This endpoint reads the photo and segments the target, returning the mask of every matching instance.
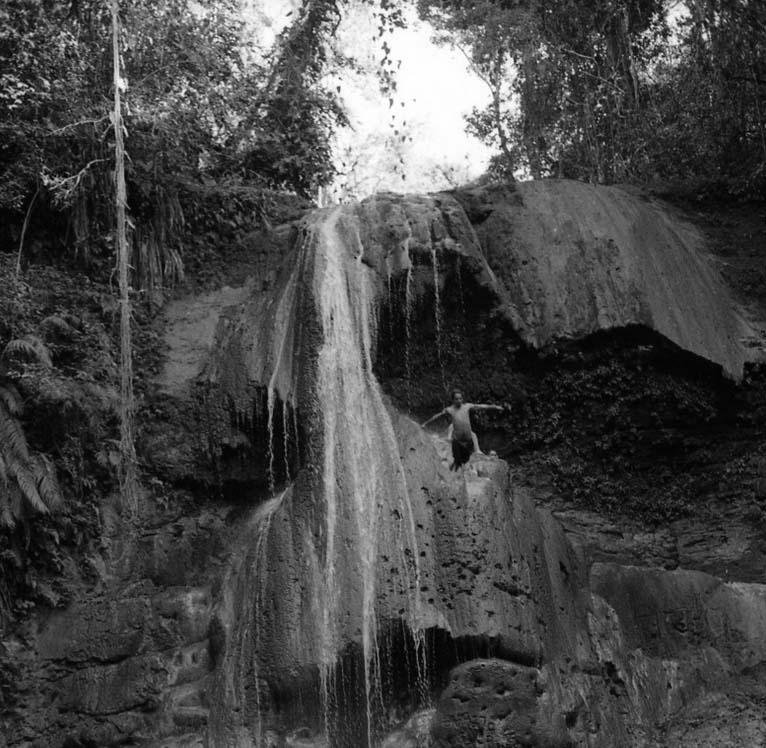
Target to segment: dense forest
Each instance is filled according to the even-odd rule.
[[[28,604],[16,590],[53,604],[60,594],[36,580],[34,565],[55,569],[63,563],[58,546],[87,536],[96,520],[93,495],[113,490],[131,450],[120,442],[118,423],[131,417],[132,406],[113,402],[111,386],[126,369],[130,346],[116,362],[94,325],[68,314],[55,295],[76,295],[112,314],[111,302],[75,282],[65,290],[52,281],[49,304],[41,311],[25,275],[33,262],[38,281],[50,266],[80,268],[95,282],[112,286],[120,233],[125,232],[133,322],[143,320],[191,266],[201,274],[216,262],[211,244],[236,241],[253,228],[277,222],[288,199],[305,206],[317,201],[321,189],[343,181],[343,167],[334,154],[335,135],[349,124],[338,79],[359,65],[336,41],[336,31],[351,9],[365,8],[376,18],[376,81],[381,97],[395,103],[397,62],[387,38],[407,21],[402,6],[389,0],[305,0],[288,13],[288,23],[271,39],[258,28],[274,26],[268,10],[229,0],[142,0],[111,5],[101,0],[7,0],[0,9],[0,237],[3,293],[0,305],[0,561],[7,573],[0,584],[0,617]],[[494,148],[490,175],[507,179],[562,177],[604,184],[631,183],[669,194],[726,200],[762,199],[766,185],[766,6],[757,0],[554,0],[418,0],[417,15],[432,25],[437,42],[459,48],[490,93],[488,105],[469,116],[466,131]],[[125,215],[122,221],[115,198],[118,140],[124,140]],[[47,420],[60,408],[69,408],[67,433],[55,433]],[[151,359],[151,333],[139,331],[136,356]],[[62,508],[62,494],[80,499]]]
[[[493,657],[516,679],[497,699],[522,691],[530,713],[547,702],[565,739],[523,745],[713,745],[701,742],[628,742],[608,735],[654,734],[687,704],[703,704],[681,727],[711,722],[697,686],[729,699],[724,662],[740,673],[763,735],[763,570],[766,557],[766,265],[766,2],[753,0],[5,0],[0,3],[0,747],[99,748],[108,745],[184,748],[212,745],[416,746],[377,740],[452,689],[478,687],[469,663]],[[466,105],[460,136],[492,155],[465,180],[453,163],[433,164],[431,195],[398,195],[413,134],[398,38],[416,28],[431,39],[421,58],[448,50],[485,95],[481,105]],[[479,405],[474,424],[485,450],[461,473],[445,438],[419,424],[459,386]],[[272,743],[203,738],[232,730],[234,719],[278,732]],[[379,129],[355,140],[361,100],[381,107],[364,115]],[[466,729],[449,748],[508,743],[478,743]],[[656,612],[631,624],[635,598]],[[723,704],[721,720],[740,721],[741,709]],[[647,641],[627,642],[645,625]]]
[[[491,92],[490,104],[469,116],[468,131],[496,149],[492,170],[505,175],[559,176],[601,183],[630,183],[742,196],[762,195],[765,163],[766,11],[760,3],[741,0],[553,2],[421,2],[417,9],[443,43],[459,46]],[[236,2],[175,2],[123,4],[119,19],[125,130],[128,136],[128,199],[135,272],[140,286],[169,284],[181,273],[184,218],[178,196],[198,195],[211,185],[291,191],[310,199],[339,176],[333,154],[333,134],[347,124],[342,94],[326,83],[356,62],[334,43],[334,33],[352,3],[320,1],[302,3],[273,44],[258,43],[253,27],[267,17]],[[111,17],[106,2],[12,0],[2,8],[0,123],[2,130],[0,212],[18,222],[44,212],[63,226],[62,250],[94,263],[109,254],[113,163]],[[398,3],[372,3],[369,11],[377,16],[380,96],[388,96],[396,87],[396,60],[392,60],[386,34],[406,21]]]

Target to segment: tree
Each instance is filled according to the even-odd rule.
[[[624,181],[719,185],[731,192],[763,191],[766,144],[763,119],[766,112],[765,6],[751,0],[687,0],[670,17],[669,4],[660,0],[599,0],[590,4],[564,0],[479,0],[475,2],[420,0],[420,13],[439,28],[441,39],[461,46],[492,92],[492,105],[471,115],[469,129],[496,147],[495,172],[519,169],[535,176],[562,176],[607,183]]]
[[[246,150],[245,163],[248,173],[263,175],[271,186],[282,189],[291,188],[301,195],[311,198],[319,187],[329,185],[335,174],[332,155],[331,140],[334,129],[348,124],[345,113],[336,95],[323,87],[321,81],[328,62],[329,43],[340,21],[341,13],[335,0],[305,0],[295,20],[281,35],[277,42],[277,54],[252,124],[253,144]]]
[[[114,107],[112,117],[115,146],[115,230],[119,284],[120,318],[120,374],[121,378],[120,401],[121,490],[123,501],[133,513],[136,509],[137,495],[136,458],[133,431],[134,404],[131,329],[131,315],[130,290],[128,273],[129,253],[127,234],[127,194],[125,180],[125,162],[124,129],[121,98],[122,81],[120,59],[120,43],[119,0],[111,0],[113,69]]]
[[[681,17],[678,30],[678,41],[658,63],[652,90],[653,100],[648,103],[649,126],[656,132],[652,162],[666,167],[660,171],[663,177],[681,182],[693,180],[709,188],[720,189],[733,194],[763,195],[766,184],[766,7],[761,3],[747,0],[688,0],[686,14]],[[669,154],[666,165],[661,162],[662,152]]]
[[[199,187],[218,182],[242,183],[264,190],[274,188],[308,194],[331,178],[330,137],[345,120],[337,97],[321,87],[321,72],[329,64],[328,45],[338,12],[333,3],[308,1],[273,49],[250,53],[238,0],[136,0],[120,7],[122,75],[131,84],[123,92],[123,120],[131,138],[130,159],[125,166],[126,192],[131,208],[131,229],[128,233],[132,285],[150,290],[174,283],[183,273],[182,254],[189,235],[182,205],[199,199]],[[113,199],[114,133],[104,107],[111,95],[111,56],[105,54],[104,39],[112,37],[109,7],[100,0],[64,1],[11,0],[0,9],[0,212],[21,218],[36,213],[63,239],[61,249],[79,262],[110,272],[115,205]],[[29,236],[40,231],[41,220],[31,220]]]

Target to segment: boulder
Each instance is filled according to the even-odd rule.
[[[709,255],[701,233],[667,205],[634,191],[565,180],[545,180],[519,183],[511,200],[504,187],[486,187],[482,217],[475,227],[483,253],[506,292],[507,311],[524,340],[537,347],[563,339],[581,338],[594,332],[637,325],[653,329],[683,349],[720,365],[729,376],[740,379],[744,362],[756,355],[747,345],[756,341],[759,333],[745,319]]]
[[[566,735],[563,718],[558,726],[540,722],[538,701],[542,688],[537,669],[502,660],[472,660],[455,668],[450,675],[450,682],[440,695],[432,731],[435,748],[472,748],[476,746],[506,746],[510,748],[529,748],[533,747],[562,748],[573,745]]]

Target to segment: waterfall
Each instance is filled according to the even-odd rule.
[[[250,357],[251,376],[267,388],[268,475],[273,491],[275,420],[281,415],[286,461],[289,412],[292,408],[296,443],[298,412],[302,419],[312,463],[297,476],[288,501],[272,500],[245,544],[252,544],[255,561],[240,568],[239,594],[256,602],[229,611],[228,625],[239,634],[228,638],[226,656],[233,664],[238,656],[252,659],[250,713],[238,701],[245,688],[230,688],[219,707],[218,723],[243,722],[254,741],[230,740],[226,747],[262,746],[261,671],[315,668],[317,697],[328,740],[344,729],[337,719],[336,695],[344,685],[341,658],[349,647],[358,647],[364,691],[364,733],[358,740],[373,747],[381,731],[380,717],[386,694],[382,688],[380,597],[382,580],[386,580],[386,626],[403,621],[409,633],[403,646],[414,647],[416,670],[413,683],[421,697],[425,692],[426,667],[420,564],[415,518],[392,420],[373,370],[379,307],[387,292],[386,278],[365,263],[357,215],[352,207],[319,210],[308,222],[287,276],[269,299],[252,307],[255,342]],[[263,595],[270,595],[268,653],[259,651],[261,623],[252,619],[263,614]],[[264,579],[264,574],[290,574],[289,580]],[[276,653],[280,665],[265,661]]]
[[[212,710],[212,746],[246,748],[265,746],[260,687],[261,675],[258,654],[260,649],[263,614],[267,596],[266,575],[268,541],[274,517],[291,490],[287,489],[257,507],[248,525],[247,530],[250,541],[244,552],[231,567],[224,588],[230,590],[231,598],[225,602],[231,609],[231,618],[239,623],[232,632],[233,650],[226,653],[223,667],[219,669],[216,690],[220,691],[218,697],[228,707],[223,713]],[[229,718],[232,714],[243,715],[247,712],[248,681],[254,683],[253,724],[246,725],[244,718],[232,722]]]
[[[413,595],[412,624],[417,629],[419,578],[417,543],[414,518],[393,427],[379,385],[373,373],[376,292],[372,269],[362,263],[362,248],[357,225],[336,209],[321,223],[315,251],[314,295],[319,307],[323,341],[318,355],[316,392],[322,415],[324,454],[322,497],[325,511],[324,602],[320,624],[322,681],[325,695],[339,649],[338,610],[338,518],[343,512],[353,515],[353,536],[345,541],[355,554],[361,581],[361,630],[366,698],[368,745],[373,745],[373,701],[380,698],[380,672],[376,602],[378,561],[382,540],[400,550],[400,569],[413,575],[406,582]],[[385,512],[405,522],[406,539],[388,534],[391,517],[383,517]],[[411,548],[411,561],[404,556],[404,548]],[[345,219],[347,225],[342,233],[338,226]]]
[[[411,320],[413,308],[412,275],[412,265],[409,265],[406,270],[405,293],[405,345],[404,349],[405,371],[407,394],[407,407],[411,408],[411,384],[412,380],[410,344],[411,346]]]
[[[431,257],[433,274],[434,292],[434,307],[436,334],[437,355],[440,371],[442,388],[446,392],[447,387],[446,382],[445,370],[442,351],[442,329],[443,325],[439,279],[439,268],[437,250],[436,245],[431,245]]]

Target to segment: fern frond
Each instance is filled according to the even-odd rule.
[[[9,529],[14,527],[16,523],[16,520],[11,511],[9,500],[9,494],[0,487],[0,527]]]
[[[4,527],[9,528],[14,526],[15,520],[11,512],[10,503],[9,478],[6,464],[0,452],[0,527]]]
[[[17,549],[7,549],[0,552],[0,563],[12,566],[16,569],[22,569],[24,565],[23,558]]]
[[[6,346],[2,354],[2,358],[15,357],[30,360],[34,360],[46,366],[52,366],[52,362],[49,350],[45,344],[39,337],[30,334],[18,339],[11,340]]]
[[[50,512],[40,496],[37,486],[37,482],[31,468],[26,464],[17,463],[11,466],[11,472],[22,495],[27,504],[34,510],[39,513],[46,514]]]
[[[23,430],[19,421],[5,408],[4,404],[0,403],[0,451],[4,456],[6,461],[10,466],[14,462],[25,462],[29,459],[29,455],[27,443]]]
[[[15,525],[16,520],[11,508],[11,484],[9,478],[9,473],[7,465],[1,451],[0,454],[0,527],[11,528]]]
[[[8,412],[12,416],[20,416],[23,410],[23,401],[16,387],[11,382],[5,381],[0,384],[0,403],[4,404]]]
[[[32,472],[37,482],[38,493],[41,498],[49,510],[53,511],[59,508],[63,503],[63,498],[57,478],[56,469],[52,461],[46,455],[38,453],[33,456],[31,460]]]
[[[11,517],[12,525],[14,525],[24,516],[24,499],[22,491],[16,481],[9,481],[7,494],[8,498],[8,506],[9,516]]]
[[[71,335],[73,332],[73,328],[64,318],[59,315],[54,314],[46,317],[40,322],[39,328],[47,333],[55,332],[64,335]]]
[[[6,490],[9,478],[9,474],[7,465],[2,453],[0,451],[0,492]]]
[[[163,275],[167,283],[174,285],[183,281],[185,276],[184,263],[179,251],[173,248],[167,248],[163,266]]]

